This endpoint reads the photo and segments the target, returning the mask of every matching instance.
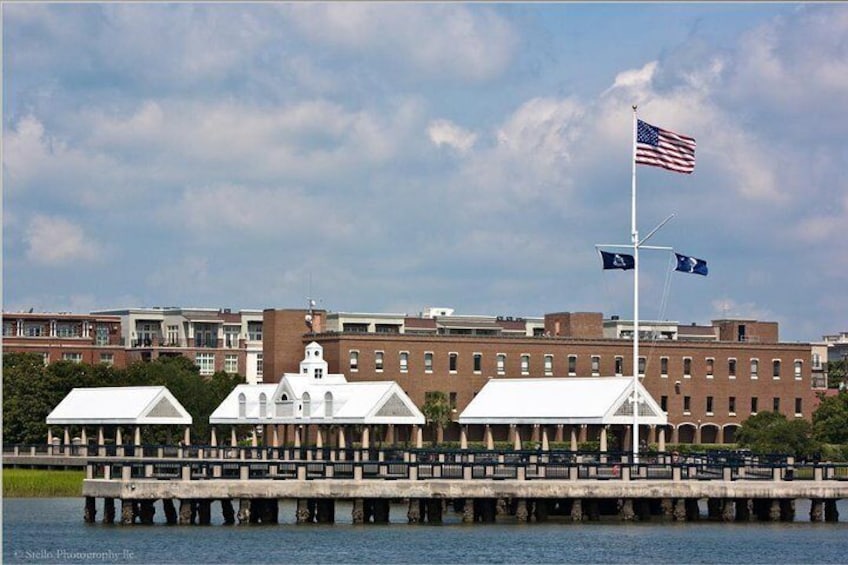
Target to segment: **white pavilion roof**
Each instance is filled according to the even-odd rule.
[[[188,412],[165,386],[137,386],[135,387],[116,387],[74,388],[68,394],[53,410],[46,418],[46,424],[77,425],[147,425],[160,424],[191,425],[192,417]]]
[[[299,373],[286,373],[279,383],[255,385],[243,384],[236,387],[212,413],[209,420],[213,424],[424,424],[426,418],[399,385],[392,381],[348,382],[342,374],[328,374],[321,346],[313,342],[306,346],[306,354]]]
[[[459,424],[633,424],[632,399],[633,379],[628,377],[599,377],[587,378],[570,377],[566,378],[506,378],[489,380],[459,417]],[[638,420],[640,424],[663,425],[667,423],[667,416],[643,386],[638,383],[640,406]]]

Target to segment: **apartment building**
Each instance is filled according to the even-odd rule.
[[[63,360],[81,363],[95,364],[102,363],[119,367],[126,366],[126,353],[121,332],[121,320],[119,316],[99,315],[86,315],[66,313],[37,313],[29,312],[7,313],[3,312],[3,351],[8,352],[27,352],[41,355],[45,364]]]
[[[233,311],[229,309],[173,307],[149,307],[98,311],[93,314],[117,316],[121,320],[122,338],[127,347],[127,355],[130,362],[138,360],[149,361],[164,356],[184,356],[194,360],[202,375],[210,375],[219,371],[242,375],[248,383],[263,382],[263,329],[262,312],[258,310]]]

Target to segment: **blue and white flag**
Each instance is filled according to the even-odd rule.
[[[603,269],[614,269],[629,270],[635,268],[635,260],[633,255],[618,253],[611,253],[603,251],[599,251],[603,261]]]
[[[675,270],[682,272],[702,275],[704,276],[708,275],[708,271],[707,262],[704,260],[676,253],[677,264]]]

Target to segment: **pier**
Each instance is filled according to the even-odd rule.
[[[570,521],[596,521],[601,519],[690,521],[702,519],[698,501],[706,501],[708,519],[724,521],[794,521],[796,499],[809,499],[811,521],[839,521],[835,501],[848,497],[848,464],[794,462],[792,458],[774,460],[716,455],[644,454],[636,464],[625,454],[560,451],[489,451],[402,449],[242,448],[193,446],[189,448],[140,448],[120,456],[85,457],[86,478],[83,484],[86,521],[94,522],[100,505],[104,522],[151,523],[159,500],[167,524],[209,524],[213,501],[219,503],[224,523],[276,523],[281,501],[295,501],[297,523],[333,523],[337,501],[352,502],[353,523],[388,523],[390,501],[407,501],[409,523],[440,523],[444,512],[459,511],[464,522],[493,522],[507,513],[520,522],[543,521],[559,516]],[[115,513],[116,500],[122,504],[119,517]]]

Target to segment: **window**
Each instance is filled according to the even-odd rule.
[[[319,380],[323,378],[323,368],[319,367],[315,367],[317,368],[314,368],[314,379],[318,379]]]
[[[224,371],[229,374],[238,374],[238,354],[226,354],[224,361]]]
[[[667,412],[668,410],[668,396],[664,395],[662,396],[661,397],[661,407],[662,411]]]
[[[56,327],[56,336],[61,338],[78,337],[79,333],[76,324],[70,323],[64,322],[66,323],[58,323]]]
[[[732,358],[728,360],[728,375],[730,379],[735,379],[736,377],[736,359]]]
[[[599,376],[600,372],[600,356],[591,356],[591,371],[593,376]]]
[[[660,369],[661,377],[667,378],[668,376],[668,357],[661,357],[660,362]]]
[[[691,410],[691,397],[689,396],[684,396],[683,401],[683,408],[684,414],[689,414]]]
[[[109,366],[114,366],[114,353],[100,353],[100,363]]]
[[[812,356],[812,363],[813,369],[819,370],[822,367],[821,356],[819,353],[813,353]]]
[[[802,398],[797,398],[796,396],[795,401],[795,417],[799,417],[803,416],[802,409]]]
[[[28,337],[39,337],[44,335],[44,325],[39,323],[24,323],[24,334]]]
[[[4,321],[3,324],[3,336],[15,336],[14,331],[13,322],[9,321]]]
[[[97,324],[95,328],[95,345],[109,345],[109,328],[107,324]]]
[[[324,409],[325,407],[324,414],[325,418],[331,418],[333,415],[333,396],[331,392],[327,391],[324,396]]]
[[[199,373],[205,376],[212,375],[214,372],[214,354],[198,353],[195,359],[196,363],[200,370]]]
[[[773,400],[773,411],[775,412],[779,412],[780,410],[780,398],[778,397],[774,397]]]
[[[750,373],[751,379],[757,379],[758,377],[758,373],[759,363],[758,359],[751,359],[750,366]]]
[[[707,358],[706,361],[706,378],[711,379],[714,377],[714,358]]]
[[[239,348],[239,336],[240,328],[237,326],[225,326],[224,331],[225,347],[230,348]]]
[[[425,372],[432,373],[433,369],[433,352],[426,352],[424,355],[424,364]]]
[[[384,366],[384,351],[375,351],[375,372],[383,372]]]
[[[474,373],[481,373],[482,367],[482,354],[476,352],[473,356],[473,369]]]
[[[801,380],[802,376],[803,361],[799,360],[795,360],[794,365],[794,376],[796,380]]]
[[[683,378],[691,378],[692,359],[686,356],[683,360]]]
[[[521,375],[528,375],[530,371],[530,356],[526,354],[522,354],[520,359],[521,367]]]
[[[178,345],[179,337],[179,325],[167,325],[167,340],[168,344],[174,346]]]
[[[358,370],[359,352],[355,350],[351,350],[349,353],[349,368],[351,372],[357,372]]]
[[[195,341],[195,347],[217,347],[217,332],[214,324],[200,323],[195,323],[194,335]],[[151,338],[145,338],[144,345],[150,345],[149,340]]]
[[[263,337],[263,327],[262,322],[256,321],[248,321],[248,339],[254,341],[262,341]]]
[[[238,397],[238,412],[240,418],[246,418],[246,397],[244,393],[240,393]]]
[[[449,354],[449,370],[452,374],[457,372],[458,354],[454,352]]]
[[[449,406],[452,411],[456,411],[457,405],[457,393],[455,392],[450,392],[449,395]]]
[[[409,353],[404,351],[399,353],[399,359],[400,371],[404,373],[408,371],[408,367]]]
[[[576,375],[576,371],[577,357],[576,355],[569,355],[568,360],[568,371],[569,375]]]
[[[376,333],[383,333],[396,334],[400,333],[400,326],[393,324],[376,324],[375,329]]]
[[[640,356],[638,360],[638,376],[643,377],[645,376],[646,366],[646,358]]]
[[[367,333],[369,330],[369,323],[343,323],[343,332],[362,333]]]
[[[302,403],[303,417],[311,417],[311,397],[308,392],[304,392],[302,396]]]
[[[780,379],[781,373],[781,361],[779,360],[773,360],[773,378],[776,379]]]
[[[729,415],[735,415],[736,411],[736,398],[732,396],[728,398],[728,409]]]
[[[553,376],[553,355],[547,354],[544,357],[544,371],[546,376]]]
[[[706,399],[706,414],[709,415],[713,415],[713,396],[707,396]]]
[[[501,375],[505,374],[505,370],[506,354],[497,354],[497,364],[496,362],[497,369],[497,373]]]
[[[267,417],[267,397],[264,392],[260,393],[259,400],[259,418],[263,418]]]
[[[258,353],[256,359],[256,369],[257,381],[262,382],[263,380],[264,362],[263,353]]]
[[[751,414],[755,416],[758,412],[758,398],[756,397],[752,397],[751,400]]]
[[[77,363],[82,363],[82,354],[75,352],[67,352],[63,354],[62,359],[66,361]]]

